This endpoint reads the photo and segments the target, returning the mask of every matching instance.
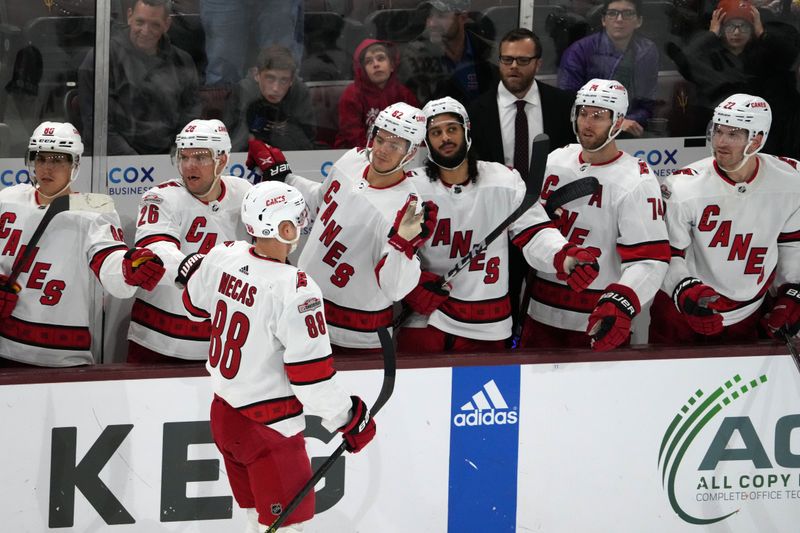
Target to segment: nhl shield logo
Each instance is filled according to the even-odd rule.
[[[282,513],[283,509],[281,504],[279,503],[272,503],[270,509],[272,514],[276,516],[280,515]]]

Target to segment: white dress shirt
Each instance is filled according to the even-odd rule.
[[[501,81],[498,87],[497,100],[504,157],[504,163],[509,166],[513,166],[514,157],[516,106],[517,97],[508,91]],[[543,127],[542,108],[537,84],[535,81],[523,99],[527,102],[525,109],[528,122],[528,136],[530,144],[538,133],[544,133]]]

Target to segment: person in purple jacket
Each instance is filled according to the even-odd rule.
[[[631,102],[621,129],[633,136],[641,136],[647,121],[651,117],[655,100],[659,63],[659,52],[654,42],[636,33],[642,25],[641,0],[604,0],[602,23],[604,30],[575,41],[562,55],[558,73],[558,86],[562,89],[574,92],[592,78],[615,79],[627,88],[631,97]]]

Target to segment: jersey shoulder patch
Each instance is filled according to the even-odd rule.
[[[302,314],[303,313],[311,312],[321,307],[322,306],[322,302],[319,298],[315,297],[310,297],[298,305],[298,312]]]
[[[309,286],[308,285],[308,281],[306,273],[302,271],[298,270],[297,273],[296,284],[296,288],[300,288]]]

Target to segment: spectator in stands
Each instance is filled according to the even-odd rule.
[[[617,80],[628,89],[631,99],[631,104],[622,126],[622,131],[637,137],[642,135],[644,128],[653,111],[658,78],[659,55],[654,42],[636,33],[643,23],[641,13],[641,0],[604,0],[602,25],[604,29],[572,44],[562,55],[558,75],[558,84],[561,89],[575,92],[590,79],[596,78]]]
[[[421,105],[430,100],[450,96],[467,105],[484,92],[492,88],[498,81],[497,67],[493,62],[495,45],[466,28],[469,17],[470,0],[435,0],[422,2],[419,7],[428,9],[425,32],[416,40],[409,43],[404,53],[399,76],[402,82],[414,91]]]
[[[110,44],[108,118],[108,155],[158,154],[168,153],[175,136],[184,124],[201,113],[198,97],[198,80],[195,66],[189,54],[171,45],[166,33],[170,26],[171,0],[136,0],[127,13],[128,26],[118,31],[113,31]],[[79,88],[82,119],[87,140],[93,130],[94,76],[95,53],[91,50],[79,68]]]
[[[796,132],[790,125],[800,99],[791,69],[800,48],[797,29],[774,19],[767,28],[762,21],[762,11],[748,3],[737,0],[722,0],[714,11],[708,29],[695,36],[684,50],[676,45],[667,45],[667,52],[676,64],[682,76],[697,86],[697,101],[694,105],[698,128],[704,128],[710,120],[716,105],[730,94],[741,93],[757,95],[766,99],[773,111],[774,123],[765,150],[794,157],[800,156],[792,145]]]
[[[304,0],[200,0],[200,13],[206,40],[206,53],[208,60],[205,85],[233,85],[246,76],[252,59],[248,52],[254,49],[261,50],[273,45],[280,45],[290,50],[296,64],[300,63],[303,54],[304,16]]]
[[[371,132],[374,121],[380,111],[393,103],[404,102],[415,107],[419,106],[416,97],[406,86],[399,82],[394,70],[399,63],[399,53],[392,43],[366,38],[357,48],[353,55],[354,82],[346,88],[340,99],[338,108],[339,128],[335,143],[336,148],[364,147],[367,142],[367,132]]]
[[[261,50],[257,62],[257,73],[254,78],[248,77],[239,82],[237,97],[238,120],[233,130],[233,142],[234,152],[247,150],[249,135],[266,143],[284,150],[306,150],[314,148],[315,128],[316,121],[308,89],[304,83],[296,77],[296,63],[289,48],[277,45]]]
[[[62,367],[92,364],[92,311],[97,280],[111,295],[121,298],[132,297],[138,285],[148,292],[154,288],[165,272],[162,261],[148,248],[128,248],[122,239],[120,219],[110,198],[99,195],[90,201],[72,192],[72,184],[78,175],[84,146],[79,133],[71,123],[44,122],[35,129],[29,141],[26,163],[30,171],[31,182],[11,186],[0,191],[0,245],[3,249],[0,272],[0,366],[31,366]],[[35,244],[32,239],[45,215],[54,213],[62,201],[66,201],[64,212],[58,211]],[[34,250],[30,257],[25,257],[26,248]],[[14,274],[15,265],[23,266]]]

